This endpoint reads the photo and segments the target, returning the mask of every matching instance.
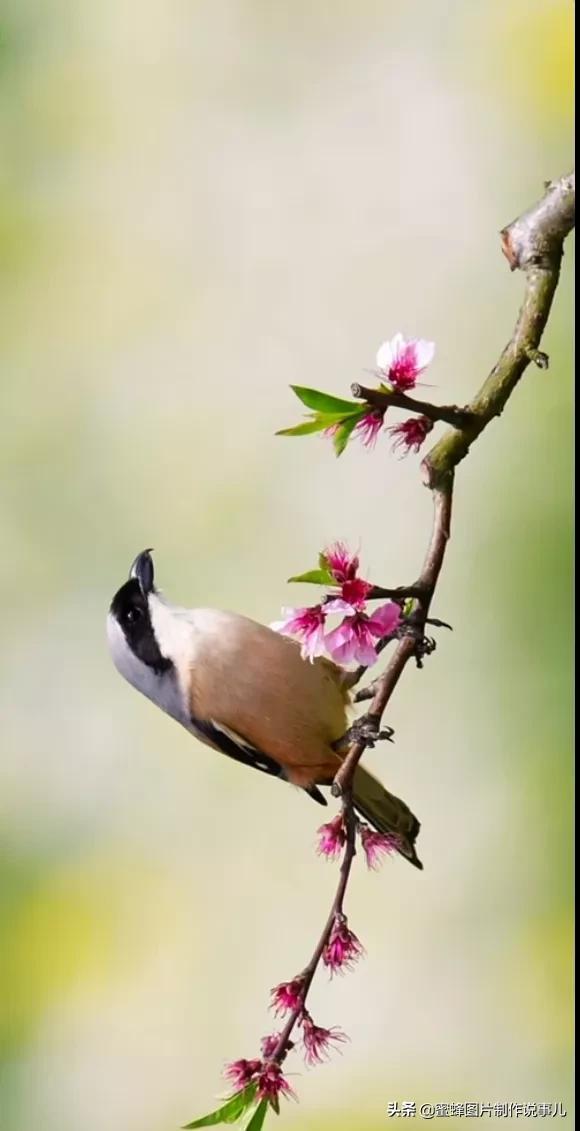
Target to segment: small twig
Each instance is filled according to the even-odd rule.
[[[365,595],[366,601],[387,598],[397,601],[403,601],[407,599],[420,597],[424,591],[420,583],[415,583],[414,585],[389,588],[378,586],[373,586],[371,590]]]
[[[299,976],[302,984],[298,1002],[289,1015],[270,1059],[281,1064],[289,1051],[289,1042],[294,1029],[302,1014],[310,986],[329,940],[337,918],[343,913],[343,905],[353,860],[356,854],[356,820],[351,793],[346,791],[342,798],[343,817],[346,833],[346,840],[339,875],[338,884],[325,925],[311,958]]]
[[[352,395],[356,398],[364,400],[372,407],[385,411],[390,407],[403,409],[426,416],[434,422],[443,421],[455,427],[462,428],[469,422],[470,416],[468,410],[453,406],[446,405],[440,406],[411,397],[404,393],[394,390],[387,392],[362,386],[358,383],[352,383],[351,388]]]

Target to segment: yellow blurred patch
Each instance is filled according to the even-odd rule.
[[[42,882],[29,890],[10,916],[4,932],[0,970],[0,998],[4,1004],[0,1016],[0,1041],[11,1045],[25,1039],[28,1032],[50,1008],[61,1000],[85,999],[134,969],[154,941],[162,923],[171,928],[171,899],[166,892],[162,875],[145,870],[135,861],[116,858],[76,861],[74,866],[62,867],[43,877]],[[155,915],[145,912],[143,908],[155,908]]]
[[[532,920],[516,939],[516,949],[508,961],[503,992],[506,1002],[511,1001],[512,1018],[520,1030],[527,1030],[530,1026],[552,1050],[559,1050],[564,1053],[572,1048],[573,994],[573,922],[568,912]]]
[[[524,111],[531,128],[534,124],[530,117],[531,113],[544,123],[548,120],[558,119],[562,122],[569,122],[573,115],[574,67],[573,36],[574,5],[571,0],[511,0],[507,3],[486,5],[485,10],[490,38],[488,63],[493,70],[495,84],[509,89],[509,104]]]

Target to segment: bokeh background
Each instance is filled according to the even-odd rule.
[[[497,232],[572,163],[572,5],[568,0],[259,2],[156,0],[5,0],[0,34],[2,359],[1,525],[2,675],[0,1026],[2,1049],[1,1131],[168,1131],[213,1106],[224,1060],[253,1053],[268,1030],[267,989],[300,969],[314,942],[334,884],[334,868],[313,856],[319,813],[303,796],[207,752],[119,679],[105,650],[104,621],[109,601],[142,546],[154,545],[160,585],[176,601],[231,607],[267,622],[306,595],[284,579],[312,565],[319,547],[339,536],[358,546],[370,574],[387,585],[413,578],[429,532],[430,504],[413,457],[397,462],[385,440],[372,455],[353,445],[339,462],[324,439],[276,440],[274,430],[300,419],[290,381],[343,393],[372,366],[377,345],[396,331],[436,339],[435,396],[462,403],[482,380],[510,333],[523,286],[500,255]],[[550,372],[529,371],[503,417],[478,444],[459,475],[453,539],[433,612],[454,624],[423,672],[408,671],[389,712],[397,742],[367,759],[420,816],[423,875],[396,859],[375,876],[358,867],[349,896],[351,922],[368,951],[355,976],[316,983],[311,1002],[317,1021],[346,1028],[352,1044],[317,1071],[289,1061],[301,1104],[284,1106],[283,1126],[319,1131],[384,1129],[389,1101],[571,1101],[571,246],[544,345],[551,357]]]

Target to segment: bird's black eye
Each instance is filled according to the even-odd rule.
[[[140,620],[143,616],[143,610],[137,606],[132,606],[126,611],[125,618],[128,623],[133,624]]]

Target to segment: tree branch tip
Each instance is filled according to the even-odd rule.
[[[500,231],[501,245],[501,249],[503,254],[507,260],[511,271],[513,272],[517,269],[518,263],[517,255],[512,245],[509,228],[505,228]]]

